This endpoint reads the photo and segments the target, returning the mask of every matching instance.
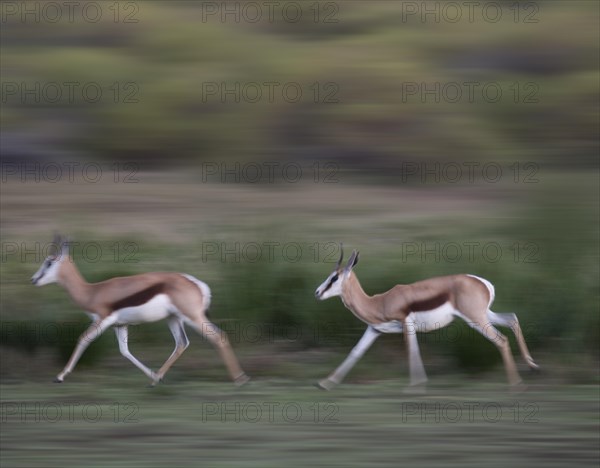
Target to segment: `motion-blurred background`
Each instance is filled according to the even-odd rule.
[[[80,2],[3,2],[1,25],[2,109],[1,261],[2,383],[47,382],[62,368],[87,320],[59,287],[33,288],[28,281],[44,258],[54,230],[72,236],[74,260],[88,281],[155,270],[184,271],[209,283],[213,293],[211,318],[229,333],[243,366],[251,376],[311,382],[331,372],[360,336],[364,326],[336,299],[316,303],[313,292],[333,268],[343,241],[348,256],[353,248],[362,252],[356,272],[368,294],[435,275],[469,272],[489,279],[496,287],[495,311],[517,313],[534,358],[545,370],[542,382],[564,385],[598,383],[598,251],[599,5],[590,1],[510,2],[309,1],[287,2]],[[503,385],[504,375],[497,349],[459,323],[451,329],[420,337],[424,360],[431,379],[483,379]],[[352,383],[408,378],[401,337],[381,338],[347,379]],[[90,346],[72,378],[101,374],[112,380],[136,373],[133,386],[144,377],[121,357],[111,332]],[[171,381],[227,382],[225,371],[211,348],[192,335],[192,346],[170,372]],[[132,329],[131,351],[153,368],[171,352],[171,337],[164,322]],[[517,347],[511,335],[512,350],[520,364]]]

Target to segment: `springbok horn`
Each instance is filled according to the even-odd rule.
[[[340,257],[337,263],[336,268],[336,269],[339,268],[343,260],[344,255],[343,250],[343,245],[344,244],[340,243],[340,250],[341,252]]]

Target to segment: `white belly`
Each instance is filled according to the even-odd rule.
[[[402,333],[403,329],[403,325],[401,321],[393,320],[395,321],[386,322],[374,325],[371,326],[376,330],[382,333]]]
[[[446,303],[437,308],[429,311],[414,312],[410,314],[413,318],[414,327],[417,332],[427,332],[440,329],[452,322],[457,315],[457,312],[450,303]]]
[[[161,320],[167,317],[173,309],[173,306],[168,296],[164,294],[159,294],[146,303],[139,306],[129,307],[117,310],[113,312],[116,319],[115,325],[135,324],[153,322]]]

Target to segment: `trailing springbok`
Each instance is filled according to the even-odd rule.
[[[153,386],[157,384],[190,344],[185,332],[184,324],[188,324],[211,343],[218,351],[225,364],[232,379],[236,385],[241,385],[250,380],[240,366],[228,340],[227,335],[207,319],[206,314],[211,298],[210,289],[205,283],[189,275],[179,273],[159,272],[147,273],[124,277],[118,277],[97,283],[88,283],[82,277],[69,254],[68,242],[57,236],[53,243],[55,248],[31,279],[33,285],[40,286],[55,282],[65,288],[75,303],[86,311],[94,321],[79,338],[76,346],[65,368],[57,376],[54,382],[61,382],[70,373],[89,344],[110,327],[114,327],[121,353],[150,378]],[[128,325],[158,321],[167,318],[167,323],[175,341],[175,349],[156,374],[131,354],[128,347]]]
[[[512,313],[494,313],[489,309],[494,298],[494,288],[490,282],[477,276],[464,274],[433,278],[407,285],[397,285],[386,292],[369,297],[363,290],[353,270],[357,263],[359,254],[355,249],[345,267],[341,266],[344,249],[334,270],[316,290],[315,295],[321,300],[340,295],[345,306],[357,317],[369,326],[358,343],[339,367],[326,378],[319,382],[319,387],[329,390],[341,382],[346,375],[378,337],[383,333],[404,333],[408,351],[411,387],[421,390],[427,378],[420,355],[416,332],[426,332],[439,329],[448,325],[458,316],[470,326],[496,345],[502,356],[509,383],[514,389],[522,383],[513,358],[508,340],[494,325],[510,327],[515,335],[523,357],[532,370],[540,369],[529,353],[516,315]]]

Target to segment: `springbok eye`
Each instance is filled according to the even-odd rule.
[[[338,280],[339,276],[337,273],[336,275],[332,277],[331,282],[332,283]]]

